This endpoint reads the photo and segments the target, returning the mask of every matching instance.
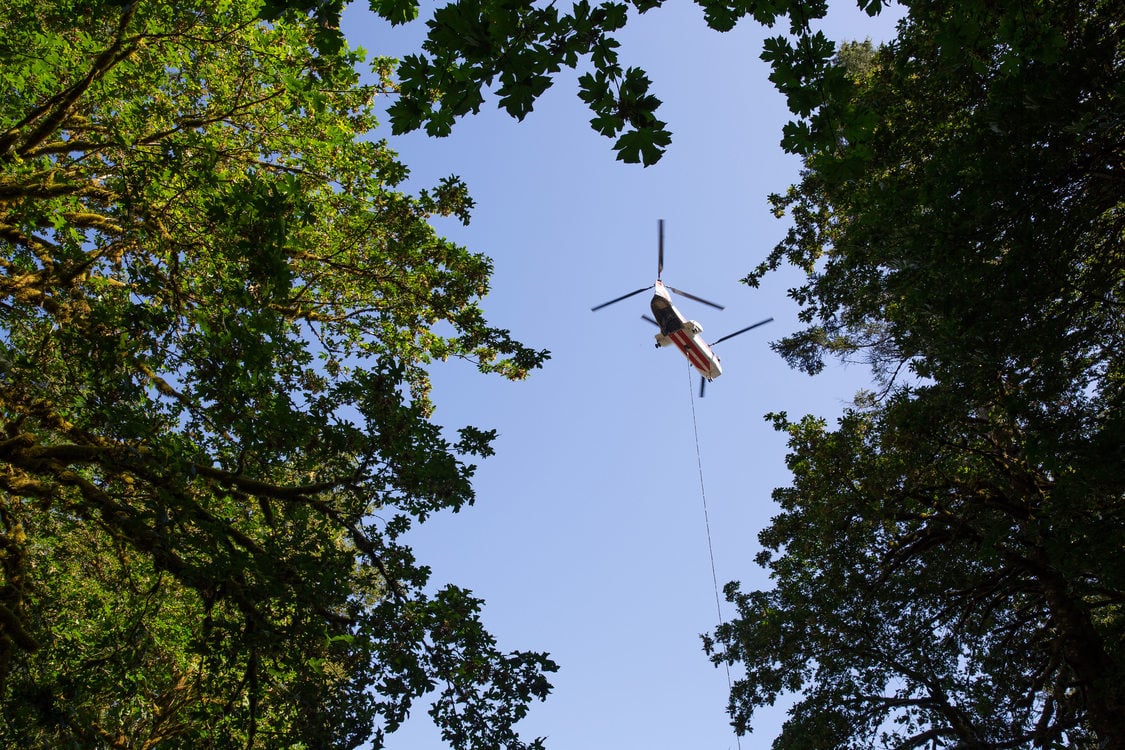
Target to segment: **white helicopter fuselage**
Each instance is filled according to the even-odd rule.
[[[695,369],[707,380],[712,380],[723,374],[719,358],[701,336],[703,329],[699,323],[693,320],[687,320],[672,303],[668,289],[658,280],[654,287],[654,294],[650,305],[655,319],[661,330],[655,337],[657,347],[674,346],[681,351]]]

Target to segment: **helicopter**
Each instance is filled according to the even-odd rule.
[[[723,311],[724,306],[664,284],[661,279],[663,267],[664,243],[664,222],[661,218],[658,222],[658,269],[657,278],[653,285],[641,288],[590,308],[596,311],[652,289],[653,295],[650,305],[653,317],[642,315],[643,319],[657,326],[660,330],[655,337],[657,348],[674,345],[701,375],[700,396],[704,395],[705,385],[722,374],[721,362],[711,347],[722,342],[772,321],[772,317],[758,322],[717,339],[710,345],[702,338],[703,327],[697,321],[688,319],[673,305],[670,292]]]

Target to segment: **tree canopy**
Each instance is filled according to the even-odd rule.
[[[456,0],[435,10],[423,49],[402,61],[370,60],[377,82],[365,85],[337,28],[342,2],[14,0],[0,29],[0,591],[0,740],[9,745],[67,747],[378,747],[424,696],[445,740],[456,748],[524,747],[513,726],[548,691],[553,662],[541,652],[502,652],[479,620],[480,601],[461,588],[434,586],[402,535],[432,513],[473,503],[472,457],[489,455],[491,432],[468,426],[453,440],[432,419],[426,366],[452,356],[474,360],[482,371],[519,379],[546,359],[485,320],[477,303],[489,286],[490,261],[440,238],[429,223],[436,214],[467,219],[473,202],[455,177],[411,196],[399,189],[408,172],[385,143],[371,140],[375,96],[392,92],[391,129],[443,133],[493,93],[509,114],[522,119],[563,68],[583,68],[578,92],[622,160],[653,164],[671,140],[645,73],[621,63],[615,33],[656,0],[571,4]],[[809,327],[777,344],[794,366],[816,373],[830,355],[869,361],[881,387],[832,428],[813,418],[771,417],[789,439],[793,484],[774,492],[782,512],[760,536],[776,588],[748,593],[728,586],[739,615],[706,641],[715,658],[745,665],[730,700],[737,729],[785,691],[802,695],[776,747],[1125,747],[1123,409],[1123,49],[1116,0],[910,0],[896,40],[887,46],[835,45],[813,26],[827,11],[821,0],[702,2],[708,25],[723,31],[744,18],[789,25],[761,52],[793,114],[781,144],[805,159],[801,181],[773,202],[793,230],[747,281],[790,263],[808,275],[792,292]],[[418,16],[413,0],[374,0],[371,8],[392,24]]]
[[[439,214],[467,219],[473,202],[453,177],[412,196],[397,189],[408,173],[385,143],[370,140],[374,98],[389,87],[390,61],[372,61],[382,79],[362,85],[355,70],[361,55],[341,45],[326,53],[322,24],[294,13],[263,22],[255,2],[130,2],[15,0],[0,21],[0,586],[0,745],[27,747],[378,747],[421,699],[453,748],[523,747],[514,727],[532,700],[545,698],[554,664],[543,653],[501,651],[478,618],[481,602],[465,589],[434,585],[401,536],[432,513],[473,503],[471,457],[489,455],[492,432],[468,426],[452,439],[431,418],[426,365],[452,356],[472,360],[484,371],[520,379],[547,357],[487,323],[477,303],[489,286],[490,261],[438,237],[428,220]]]
[[[787,238],[747,280],[753,285],[784,263],[803,269],[807,279],[792,291],[808,327],[776,345],[793,366],[816,373],[830,356],[867,361],[879,379],[879,387],[831,428],[818,419],[771,416],[788,438],[793,485],[774,491],[782,511],[759,536],[776,588],[753,592],[727,587],[739,615],[706,641],[715,658],[746,665],[730,699],[736,727],[748,729],[754,712],[787,691],[801,695],[775,748],[1125,747],[1125,501],[1124,264],[1125,59],[1119,2],[909,2],[896,39],[877,49],[862,44],[842,45],[808,116],[794,124],[806,166],[800,182],[773,202],[793,223]]]
[[[657,116],[661,104],[645,71],[622,61],[617,36],[632,15],[658,10],[664,0],[604,0],[596,5],[587,0],[576,0],[569,5],[531,0],[453,0],[437,6],[425,21],[428,31],[421,50],[405,56],[396,70],[396,101],[387,109],[394,132],[400,133],[422,128],[431,135],[447,135],[457,119],[478,111],[491,93],[506,112],[521,121],[564,68],[581,71],[578,95],[592,113],[591,128],[613,140],[618,160],[649,166],[659,161],[672,139],[666,123]],[[772,66],[771,80],[786,97],[794,113],[812,122],[796,121],[786,127],[782,145],[794,152],[806,148],[822,114],[816,109],[820,91],[843,84],[830,65],[835,45],[813,25],[828,12],[825,0],[696,0],[709,27],[724,33],[746,18],[770,27],[787,18],[787,31],[767,40],[760,56]],[[343,42],[337,29],[344,1],[267,0],[262,12],[267,19],[297,13],[309,16],[319,25],[316,43],[321,49],[334,50]],[[392,25],[418,20],[422,4],[415,0],[368,0],[369,9]],[[873,16],[882,9],[884,0],[859,0],[859,6]]]

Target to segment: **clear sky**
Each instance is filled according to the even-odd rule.
[[[769,276],[757,291],[739,282],[783,236],[787,225],[771,216],[766,197],[795,181],[799,163],[777,146],[787,111],[759,58],[762,38],[776,33],[745,21],[726,35],[708,30],[696,5],[677,0],[632,21],[622,38],[622,63],[647,69],[674,139],[661,163],[647,169],[615,161],[610,141],[592,132],[572,75],[563,75],[522,124],[487,103],[479,116],[463,120],[446,139],[384,134],[412,171],[412,190],[430,186],[451,173],[466,179],[477,205],[471,225],[440,224],[445,235],[494,259],[493,291],[483,302],[490,321],[529,345],[552,350],[546,367],[521,384],[481,375],[464,362],[434,367],[436,421],[452,429],[466,424],[499,430],[495,455],[478,466],[475,507],[432,519],[411,537],[419,558],[433,567],[435,583],[455,582],[487,600],[483,618],[503,650],[545,650],[560,664],[553,694],[522,723],[527,737],[545,736],[551,750],[738,748],[726,714],[727,674],[708,663],[698,638],[718,621],[704,507],[705,494],[717,581],[741,580],[745,589],[769,587],[768,577],[754,564],[758,533],[776,512],[769,493],[788,482],[784,439],[762,419],[767,412],[810,413],[832,420],[870,380],[863,367],[835,367],[815,379],[788,369],[767,343],[800,327],[787,290],[797,279],[789,272]],[[718,346],[725,373],[698,399],[698,379],[679,352],[654,348],[653,329],[641,320],[650,296],[642,294],[593,314],[589,307],[654,281],[659,218],[665,219],[665,282],[727,306],[723,313],[679,297],[677,307],[714,339],[772,315],[776,321]],[[353,6],[345,15],[345,33],[372,54],[403,55],[416,45],[423,23],[393,31]],[[886,39],[894,32],[891,18],[870,19],[851,6],[840,4],[823,27],[832,39]],[[438,735],[422,710],[387,743],[397,750],[441,747]],[[782,707],[760,714],[743,748],[767,747],[786,717]],[[734,614],[724,600],[722,618]]]

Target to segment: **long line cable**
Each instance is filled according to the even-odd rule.
[[[724,625],[712,540],[702,464],[699,434],[696,416],[695,403],[695,395],[693,381],[693,369],[688,367],[688,380],[697,462],[709,555],[712,574],[717,615],[720,626]],[[732,687],[729,662],[724,660],[729,695]],[[740,734],[735,734],[737,747],[741,750]]]

